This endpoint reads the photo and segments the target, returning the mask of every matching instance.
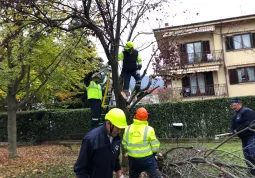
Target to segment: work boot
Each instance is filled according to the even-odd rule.
[[[129,91],[122,91],[121,93],[124,99],[127,100],[128,99],[130,95]]]
[[[136,91],[139,92],[141,87],[141,80],[137,80],[139,81],[136,81],[135,88]]]
[[[121,94],[126,101],[127,99],[127,97],[125,92],[123,91],[122,90]]]

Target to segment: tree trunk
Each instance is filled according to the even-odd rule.
[[[117,61],[118,61],[117,57],[115,58],[110,60],[113,61],[111,66],[112,68],[112,76],[114,92],[116,101],[116,106],[121,109],[126,113],[128,113],[127,106],[126,107],[126,102],[122,96],[121,94],[122,86],[120,86],[120,84],[118,72],[118,65]]]
[[[13,96],[10,94],[9,93],[7,97],[8,101],[8,127],[7,125],[8,132],[8,148],[9,158],[13,158],[17,157],[17,135],[16,118],[16,112],[17,114],[16,104],[17,104],[15,96]]]
[[[110,61],[114,61],[111,66],[112,66],[112,76],[114,92],[116,101],[116,106],[124,111],[127,117],[127,121],[131,120],[130,119],[129,116],[129,112],[126,105],[126,101],[124,99],[121,94],[122,86],[120,86],[120,84],[118,72],[118,63],[115,61],[119,61],[117,59],[113,59]],[[122,155],[122,165],[124,170],[127,170],[128,168],[128,160],[125,156],[125,154],[123,145],[121,145]],[[123,136],[123,131],[121,134],[122,138]]]

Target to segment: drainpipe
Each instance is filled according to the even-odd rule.
[[[224,38],[222,32],[222,22],[221,20],[220,33],[221,37],[222,51],[223,62],[224,68],[224,72],[225,76],[226,86],[227,96],[229,97],[228,83],[227,70],[225,59],[224,46],[223,47],[224,43]]]

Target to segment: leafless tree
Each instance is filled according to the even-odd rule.
[[[136,33],[135,30],[139,23],[149,19],[149,12],[156,10],[160,11],[163,4],[168,2],[168,0],[94,0],[96,1],[88,0],[19,0],[0,0],[0,24],[7,23],[19,24],[23,23],[31,23],[39,25],[43,28],[60,30],[71,33],[78,29],[82,31],[82,36],[92,36],[98,38],[104,50],[105,54],[112,69],[112,73],[113,85],[116,102],[117,107],[123,109],[128,116],[130,111],[139,101],[143,97],[151,93],[153,89],[151,91],[147,91],[151,83],[151,79],[144,91],[138,98],[134,97],[138,94],[134,92],[127,103],[121,95],[121,85],[118,72],[118,60],[119,48],[123,42],[137,38],[140,35],[146,34],[146,32],[140,32]],[[126,39],[123,39],[126,33],[128,34]],[[145,71],[143,75],[147,72]],[[137,100],[133,101],[136,98]]]

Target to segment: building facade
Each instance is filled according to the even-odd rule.
[[[161,75],[162,72],[171,74],[171,80],[168,81],[168,87],[170,86],[175,96],[188,99],[194,98],[229,97],[255,95],[255,15],[250,15],[248,16],[244,16],[192,24],[179,26],[167,27],[158,29],[154,29],[154,34],[159,46],[161,53],[167,48],[170,48],[174,40],[178,47],[178,57],[179,67],[169,67],[165,68],[167,57],[163,62],[158,64],[160,69],[157,73]]]

